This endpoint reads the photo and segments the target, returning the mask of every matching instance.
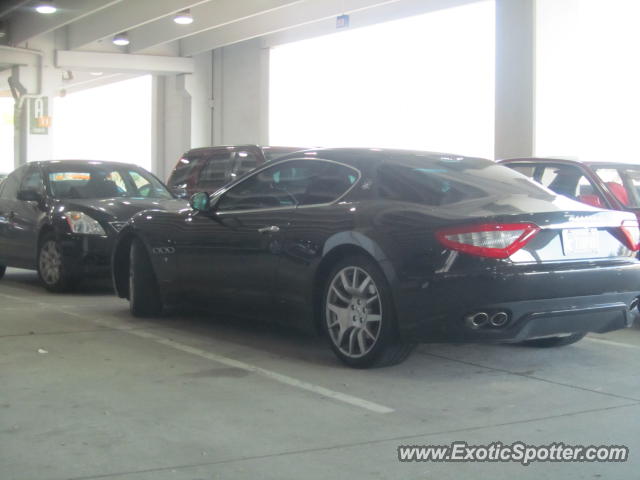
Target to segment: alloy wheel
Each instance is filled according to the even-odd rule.
[[[52,285],[56,284],[61,279],[62,259],[62,255],[60,249],[55,240],[49,240],[42,246],[40,254],[39,261],[40,274],[45,283]]]
[[[382,304],[378,289],[373,279],[364,269],[354,266],[349,266],[339,271],[331,281],[326,298],[326,319],[328,331],[332,341],[342,354],[351,358],[361,358],[372,350],[380,337],[382,324]]]

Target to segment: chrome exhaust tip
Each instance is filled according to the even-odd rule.
[[[490,317],[489,322],[493,327],[501,327],[507,324],[509,320],[509,315],[505,312],[499,312],[495,313]]]
[[[473,329],[477,329],[481,327],[486,324],[489,320],[489,315],[484,312],[476,312],[478,313],[471,314],[465,317],[465,322],[468,327]]]

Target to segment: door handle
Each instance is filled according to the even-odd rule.
[[[278,226],[273,225],[271,226],[260,228],[259,227],[258,232],[262,234],[271,233],[277,233],[281,230],[280,229]]]

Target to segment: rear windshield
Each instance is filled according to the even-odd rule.
[[[378,168],[378,191],[382,198],[434,206],[444,205],[499,195],[526,195],[548,200],[554,198],[550,192],[517,172],[488,160],[462,157],[443,157],[439,160],[415,155],[381,164]]]
[[[304,149],[296,147],[262,147],[262,148],[266,161],[271,161],[284,156]]]
[[[47,169],[47,178],[52,195],[56,198],[63,199],[84,199],[121,197],[169,199],[174,197],[158,179],[143,170],[129,167],[116,167],[101,164],[97,165],[62,166],[58,167],[52,166]]]

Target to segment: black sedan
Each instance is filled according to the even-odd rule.
[[[192,209],[175,213],[150,211],[137,214],[121,232],[113,256],[114,283],[119,296],[128,298],[133,315],[155,315],[165,306],[188,302],[208,307],[215,312],[267,317],[291,325],[324,330],[336,355],[349,366],[364,367],[397,363],[407,357],[413,345],[420,342],[523,342],[537,346],[567,345],[579,340],[588,332],[605,332],[630,326],[635,320],[640,289],[640,263],[634,258],[640,236],[637,219],[631,213],[600,210],[556,195],[518,173],[488,160],[432,153],[367,149],[326,149],[293,154],[269,164],[213,194],[197,193],[191,199]]]
[[[176,209],[188,207],[186,202],[176,199],[156,177],[139,167],[123,163],[88,161],[49,161],[45,162],[32,162],[17,169],[0,185],[0,279],[8,266],[37,270],[45,287],[52,291],[62,291],[71,287],[85,275],[109,275],[111,251],[118,232],[131,216],[142,210],[155,209]]]

